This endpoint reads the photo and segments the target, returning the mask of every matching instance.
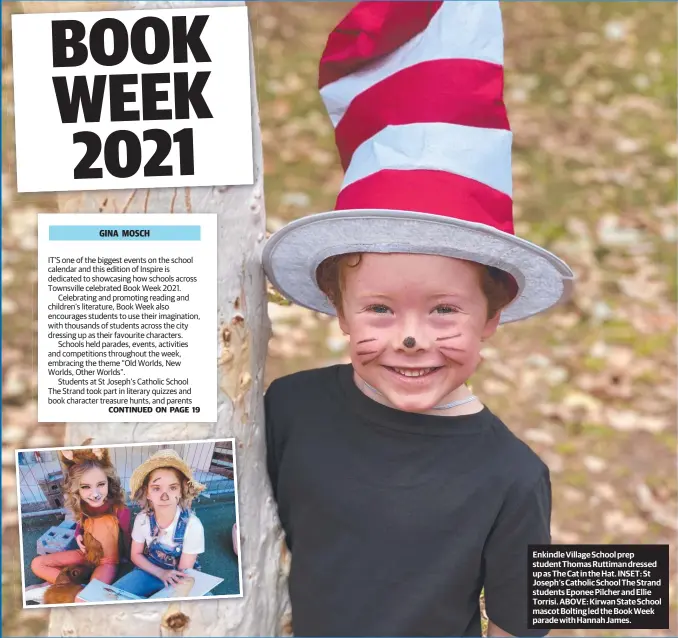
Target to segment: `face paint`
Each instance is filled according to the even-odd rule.
[[[153,509],[163,509],[176,508],[181,498],[181,478],[179,473],[173,469],[165,468],[161,468],[154,471],[150,474],[146,496]]]
[[[487,302],[482,289],[478,265],[462,260],[430,255],[364,253],[358,266],[347,269],[342,293],[343,299],[340,327],[350,337],[350,357],[358,378],[358,385],[364,390],[362,381],[377,389],[387,404],[405,411],[427,412],[437,405],[463,398],[467,392],[464,384],[474,372],[480,360],[481,341],[493,334],[499,319],[487,321]],[[411,336],[415,343],[413,347],[405,347],[404,336]]]
[[[370,346],[365,347],[367,348],[359,349],[356,348],[356,355],[362,357],[369,357],[369,355],[376,354],[378,353],[378,349],[375,345],[370,348]],[[379,339],[376,338],[369,338],[359,341],[355,346],[361,345],[366,343],[375,342]],[[365,359],[363,363],[368,363],[370,359]]]
[[[84,472],[80,479],[78,493],[82,501],[93,507],[100,507],[105,504],[108,493],[108,479],[105,473],[99,468],[94,467]]]

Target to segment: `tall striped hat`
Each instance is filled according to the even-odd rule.
[[[501,324],[535,315],[568,298],[575,278],[569,267],[552,253],[514,235],[512,200],[511,151],[512,136],[503,99],[503,32],[499,3],[480,0],[475,2],[379,1],[358,3],[330,35],[320,63],[319,90],[331,118],[345,177],[334,211],[312,215],[295,221],[273,234],[264,249],[264,268],[273,285],[295,303],[330,315],[336,311],[316,282],[317,267],[328,257],[352,252],[409,253],[444,255],[494,266],[512,275],[518,292],[501,316]]]

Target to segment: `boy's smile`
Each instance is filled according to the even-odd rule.
[[[487,320],[487,302],[480,284],[480,266],[467,261],[432,255],[363,253],[358,266],[345,266],[342,293],[343,303],[339,317],[340,327],[350,338],[350,354],[360,388],[374,398],[402,410],[416,412],[428,412],[437,405],[466,397],[471,393],[463,385],[478,366],[481,341],[493,334],[499,321],[499,314]],[[365,383],[377,390],[379,394],[365,387]]]

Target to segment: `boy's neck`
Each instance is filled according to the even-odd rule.
[[[431,409],[424,412],[416,412],[422,414],[440,416],[457,416],[473,414],[483,411],[484,405],[476,398],[471,401],[445,410],[441,410]],[[373,391],[369,388],[364,380],[354,371],[353,377],[356,385],[363,394],[381,404],[394,409],[398,409],[393,406],[384,395],[377,391]],[[460,386],[445,396],[441,403],[445,404],[450,402],[463,400],[473,395],[465,384]]]

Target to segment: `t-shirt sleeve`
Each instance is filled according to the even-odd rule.
[[[191,554],[191,555],[204,553],[205,549],[204,530],[203,525],[196,515],[192,515],[189,519],[186,527],[182,549],[182,553]]]
[[[485,545],[483,556],[485,598],[487,615],[490,621],[506,632],[516,636],[545,636],[549,630],[545,628],[529,629],[527,617],[528,595],[528,544],[550,544],[551,486],[548,468],[544,466],[536,481],[518,480],[510,490]]]
[[[131,535],[134,542],[144,543],[149,535],[150,537],[150,532],[147,515],[143,512],[140,512],[135,518]]]

